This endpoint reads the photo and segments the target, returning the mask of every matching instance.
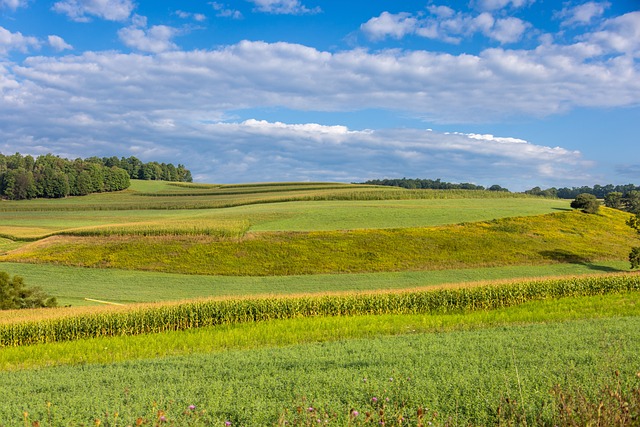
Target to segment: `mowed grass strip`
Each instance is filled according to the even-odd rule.
[[[471,287],[443,288],[432,290],[346,294],[268,298],[222,299],[143,306],[117,307],[96,311],[89,314],[77,314],[76,310],[67,313],[73,314],[56,318],[4,323],[0,324],[0,348],[61,341],[67,341],[104,336],[135,335],[176,330],[184,330],[225,324],[244,323],[301,317],[346,316],[377,314],[407,314],[450,313],[479,310],[487,310],[521,304],[529,301],[553,298],[587,296],[640,290],[640,276],[635,274],[614,275],[530,281]],[[50,312],[40,310],[46,317]]]
[[[192,274],[240,276],[275,276],[332,273],[346,273],[432,270],[560,263],[586,263],[599,260],[627,260],[630,247],[637,245],[637,234],[625,224],[629,214],[603,207],[600,214],[590,215],[575,211],[528,217],[507,218],[490,221],[428,228],[307,232],[278,232],[247,234],[243,239],[223,239],[199,236],[153,237],[53,237],[25,246],[2,257],[2,261],[10,261],[104,268],[113,268]]]
[[[446,284],[557,276],[583,275],[629,271],[629,261],[589,262],[567,263],[538,266],[532,265],[504,267],[474,268],[446,270],[372,273],[307,275],[301,276],[212,276],[149,272],[130,270],[71,267],[48,264],[0,263],[0,270],[9,274],[25,277],[29,286],[37,286],[56,298],[61,306],[97,305],[86,298],[127,304],[179,300],[212,297],[232,297],[258,295],[281,295],[419,288]],[[10,314],[5,311],[0,311],[0,321]],[[11,312],[12,317],[25,312]]]
[[[154,334],[92,338],[82,340],[3,348],[0,354],[0,370],[30,369],[48,366],[93,363],[110,363],[132,360],[202,353],[218,353],[230,350],[243,350],[352,339],[366,339],[388,335],[446,332],[539,323],[635,316],[640,316],[640,294],[636,292],[532,301],[517,306],[463,313],[441,314],[370,315],[356,316],[299,318],[250,323],[227,324],[182,331],[170,331]]]

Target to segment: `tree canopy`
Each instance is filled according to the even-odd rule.
[[[22,277],[16,275],[11,278],[7,272],[0,272],[0,310],[28,308],[51,307],[57,306],[57,302],[55,297],[50,297],[37,287],[27,287]]]
[[[131,179],[178,181],[192,182],[191,172],[182,165],[175,166],[171,164],[153,162],[145,163],[134,157],[124,158],[111,157],[68,160],[51,154],[39,156],[35,159],[29,155],[24,156],[18,153],[6,156],[0,153],[0,196],[12,200],[18,200],[38,198],[62,198],[68,196],[80,196],[92,193],[119,191],[129,187]]]

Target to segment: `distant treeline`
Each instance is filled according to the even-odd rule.
[[[595,185],[592,187],[587,186],[567,188],[569,187],[557,188],[554,187],[543,190],[538,186],[524,192],[528,194],[550,197],[555,197],[565,199],[575,199],[580,194],[591,194],[595,196],[599,199],[603,199],[611,193],[621,193],[624,198],[632,191],[640,191],[640,186],[635,186],[634,184],[620,185],[615,185],[610,184],[602,186],[600,185]]]
[[[191,173],[180,164],[177,168],[171,164],[160,164],[156,162],[144,163],[134,157],[118,159],[118,157],[78,159],[72,161],[50,154],[34,157],[18,153],[6,156],[0,153],[0,197],[12,200],[18,200],[38,198],[57,198],[86,195],[92,193],[118,191],[129,187],[131,178],[180,181],[191,181]]]
[[[102,157],[104,158],[92,157],[85,160],[87,161],[101,164],[107,167],[116,167],[126,170],[131,179],[150,180],[160,180],[176,182],[193,182],[192,173],[181,164],[176,165],[163,163],[153,162],[144,163],[135,157],[121,158],[119,159],[114,156],[112,157]]]
[[[487,189],[484,186],[467,183],[454,183],[444,182],[439,179],[434,180],[430,179],[413,179],[403,178],[401,179],[383,179],[369,180],[360,184],[377,185],[401,187],[408,189],[435,189],[442,190],[453,189],[476,190],[503,191],[508,193],[509,190],[498,185],[493,185]]]

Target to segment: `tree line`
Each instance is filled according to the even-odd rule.
[[[154,161],[145,163],[133,156],[126,158],[113,156],[100,158],[96,157],[89,157],[86,161],[98,163],[108,167],[116,167],[126,170],[131,179],[150,180],[161,180],[175,182],[193,182],[192,173],[181,164],[176,166],[171,163],[159,163]]]
[[[80,196],[94,193],[124,190],[130,186],[130,179],[181,181],[192,182],[191,172],[182,165],[177,165],[153,162],[145,163],[134,157],[125,158],[109,157],[102,158],[94,157],[83,159],[68,160],[51,154],[42,155],[37,157],[16,153],[12,155],[0,155],[0,197],[12,200],[18,200],[38,198],[61,198],[69,196]]]
[[[435,189],[442,190],[453,189],[476,190],[503,191],[508,193],[509,190],[498,185],[493,185],[487,188],[483,186],[469,183],[458,183],[442,182],[439,178],[435,180],[429,179],[413,179],[403,178],[401,179],[381,179],[369,180],[360,184],[374,185],[393,186],[409,189]]]
[[[535,187],[524,192],[528,194],[550,197],[555,197],[563,199],[574,199],[580,194],[592,194],[598,199],[605,199],[606,196],[611,193],[620,193],[624,196],[633,191],[640,191],[640,186],[635,186],[634,184],[616,185],[609,184],[607,185],[595,185],[592,187],[587,186],[577,187],[566,187],[558,188],[552,187],[544,190],[539,187]]]

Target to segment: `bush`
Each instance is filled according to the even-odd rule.
[[[53,307],[57,306],[57,302],[54,297],[50,297],[38,288],[34,287],[28,288],[24,283],[22,276],[15,276],[12,278],[5,272],[0,272],[0,309],[4,310],[13,309],[29,308],[48,307]]]
[[[575,209],[581,209],[584,213],[588,213],[593,214],[597,213],[599,209],[600,203],[594,195],[586,193],[582,193],[577,196],[574,201],[572,201],[570,206]]]

